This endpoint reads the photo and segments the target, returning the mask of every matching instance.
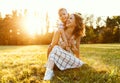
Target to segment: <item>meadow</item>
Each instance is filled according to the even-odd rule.
[[[63,71],[61,71],[57,69],[55,71],[55,75],[51,81],[43,81],[43,77],[45,72],[44,64],[46,63],[47,59],[46,53],[48,45],[35,45],[17,46],[0,46],[0,83],[120,83],[120,44],[81,44],[80,47],[80,59],[82,59],[86,64],[85,63],[82,67],[74,69],[70,69]]]

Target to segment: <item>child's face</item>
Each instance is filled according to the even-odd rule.
[[[61,10],[59,13],[59,17],[62,22],[65,23],[66,22],[68,18],[68,14],[66,10]]]

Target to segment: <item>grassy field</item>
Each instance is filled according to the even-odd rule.
[[[45,73],[45,68],[43,67],[46,62],[47,58],[46,57],[47,45],[39,45],[21,46],[0,46],[0,83],[120,83],[120,44],[81,44],[80,47],[81,58],[86,64],[81,67],[77,69],[70,69],[63,71],[55,70],[55,77],[50,81],[43,81],[44,71]]]

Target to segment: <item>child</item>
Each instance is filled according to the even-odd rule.
[[[65,25],[69,15],[66,9],[64,8],[60,8],[62,9],[59,9],[58,13],[60,21],[62,22],[60,23],[59,23],[58,27],[60,31],[61,37],[63,41],[62,42],[64,43],[60,43],[63,45],[61,47],[65,49],[68,50],[68,48],[66,49],[66,46],[68,46],[68,42],[66,37],[65,34],[64,29],[65,31]]]
[[[65,35],[64,28],[65,30],[65,25],[69,15],[66,9],[64,8],[60,8],[62,9],[59,9],[58,13],[60,21],[62,22],[58,24],[58,28],[61,35],[62,40],[63,40],[61,44],[61,47],[66,50],[69,51],[70,49],[68,45],[68,43],[67,39]],[[51,51],[53,46],[51,44],[48,48],[47,57],[49,56],[50,51]]]

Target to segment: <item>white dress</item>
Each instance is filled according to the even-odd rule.
[[[61,37],[60,37],[58,45],[54,46],[52,50],[49,55],[48,60],[46,67],[50,67],[52,64],[56,64],[57,67],[61,70],[63,70],[73,68],[77,68],[83,65],[85,63],[79,59],[80,58],[75,57],[73,53],[71,52],[69,52],[61,48],[59,45],[62,40],[61,41]]]

